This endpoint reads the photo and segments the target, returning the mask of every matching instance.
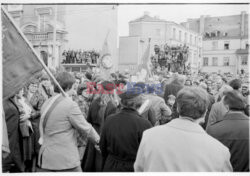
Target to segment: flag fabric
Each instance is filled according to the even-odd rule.
[[[2,51],[3,85],[3,99],[6,99],[12,96],[23,87],[32,79],[39,74],[43,68],[42,64],[40,62],[35,54],[26,41],[22,36],[6,13],[3,9],[1,9],[2,21]]]
[[[8,135],[6,123],[5,116],[4,112],[2,110],[2,157],[5,158],[10,154],[10,150],[9,145]]]
[[[150,39],[147,47],[142,57],[141,62],[142,60],[141,65],[140,63],[135,71],[136,72],[141,72],[143,68],[147,73],[146,78],[147,76],[147,78],[151,76],[150,63],[151,62],[150,59]]]
[[[108,44],[108,38],[109,32],[108,32],[105,39],[103,44],[101,53],[101,57],[106,54],[110,54],[110,52]]]
[[[112,60],[111,54],[108,43],[108,39],[109,31],[108,32],[105,39],[102,47],[100,63],[100,75],[102,79],[106,80],[110,80],[111,78],[110,73],[113,65]]]

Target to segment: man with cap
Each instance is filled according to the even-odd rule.
[[[238,91],[232,90],[233,91],[226,92],[223,101],[225,107],[229,110],[222,120],[215,123],[208,127],[207,130],[208,134],[217,139],[222,143],[229,148],[231,155],[230,161],[232,165],[235,172],[249,172],[249,118],[244,113],[246,107],[242,96]]]
[[[143,96],[141,95],[142,91],[140,87],[128,88],[124,93],[119,95],[121,99],[122,109],[120,112],[109,116],[104,124],[100,141],[100,147],[102,155],[103,161],[103,171],[110,172],[130,172],[134,171],[133,166],[134,161],[135,163],[136,154],[142,137],[143,131],[150,128],[151,124],[145,119],[140,116],[138,112],[140,108],[144,102]]]

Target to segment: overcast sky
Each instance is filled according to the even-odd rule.
[[[102,47],[104,39],[108,31],[110,30],[109,39],[111,45],[110,48],[115,49],[119,44],[119,36],[128,36],[129,31],[129,27],[128,22],[137,18],[141,17],[144,13],[144,11],[148,11],[151,16],[158,16],[162,19],[173,21],[177,23],[184,22],[189,18],[198,18],[202,15],[219,16],[223,16],[239,14],[243,11],[247,11],[248,13],[249,7],[248,5],[217,5],[207,5],[203,4],[197,5],[172,5],[168,4],[158,5],[134,5],[136,4],[128,5],[120,5],[114,9],[112,5],[81,5],[77,5],[67,5],[66,23],[68,34],[68,39],[67,48],[76,49],[90,49],[94,48],[98,50]]]
[[[223,16],[239,14],[242,11],[247,11],[248,14],[249,12],[249,5],[236,5],[238,4],[230,5],[217,5],[219,4],[211,5],[202,4],[196,5],[191,5],[193,4],[187,5],[173,5],[167,4],[169,5],[119,5],[118,10],[118,35],[121,36],[127,36],[129,32],[129,29],[128,22],[142,16],[144,14],[144,10],[150,12],[150,16],[158,16],[162,19],[166,19],[165,20],[177,22],[177,23],[184,22],[189,18],[198,18],[202,15],[219,16]]]

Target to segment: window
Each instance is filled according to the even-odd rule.
[[[218,49],[218,41],[212,41],[212,50],[214,50]]]
[[[246,42],[245,49],[249,49],[249,44],[247,43]]]
[[[179,31],[179,41],[183,40],[182,39],[182,33],[183,32]]]
[[[224,42],[224,50],[228,50],[229,48],[229,42]]]
[[[176,39],[176,30],[177,29],[173,28],[173,39]]]
[[[36,27],[32,25],[29,25],[25,27],[23,31],[25,33],[31,33],[36,32]]]
[[[212,60],[212,65],[214,66],[218,66],[218,58],[217,57],[213,57]]]
[[[46,25],[48,21],[48,14],[40,14],[39,17],[40,28],[40,32],[45,32],[46,28]]]
[[[247,56],[243,57],[241,59],[241,65],[247,65],[248,64],[248,60]]]
[[[184,40],[185,44],[187,41],[187,33],[185,33]]]
[[[224,57],[223,60],[223,65],[225,66],[229,66],[229,59],[231,58],[227,57]]]
[[[203,66],[208,66],[208,57],[204,57],[203,60]]]
[[[192,44],[192,35],[190,35],[190,44]]]

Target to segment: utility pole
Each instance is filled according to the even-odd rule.
[[[53,52],[52,61],[53,67],[55,67],[56,61],[56,33],[57,19],[57,5],[55,5],[54,12],[54,21],[53,36]]]

